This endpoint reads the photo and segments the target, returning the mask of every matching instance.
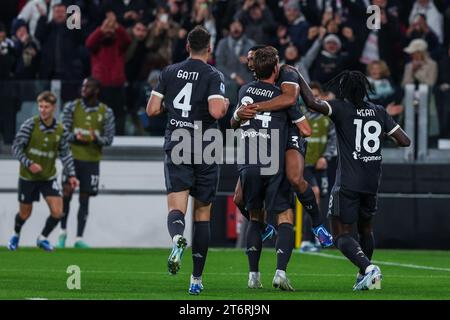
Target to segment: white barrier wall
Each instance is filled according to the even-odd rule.
[[[132,192],[153,191],[165,190],[162,162],[140,162],[102,161],[100,171],[100,191],[125,190],[131,194],[121,195],[101,194],[90,199],[90,211],[84,237],[87,243],[95,247],[170,247],[171,243],[166,226],[167,204],[165,195],[144,195],[132,194]],[[15,213],[18,211],[17,193],[7,192],[0,192],[0,245],[6,245],[12,233]],[[23,228],[21,236],[21,246],[34,246],[37,237],[40,233],[48,216],[48,209],[42,197],[40,203],[35,203],[32,216],[27,222]],[[18,162],[11,160],[0,160],[0,189],[17,189],[18,169]],[[76,235],[76,223],[78,206],[77,193],[72,201],[68,224],[68,246],[72,246]],[[186,229],[185,234],[188,240],[191,238],[192,215],[189,211],[186,217]],[[50,236],[50,240],[55,243],[60,230],[59,225]],[[57,171],[61,172],[61,168],[59,164]]]

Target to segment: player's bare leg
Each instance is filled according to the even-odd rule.
[[[352,230],[352,225],[342,223],[338,217],[332,216],[331,221],[331,227],[336,246],[353,264],[359,268],[359,273],[364,276],[354,285],[354,290],[358,290],[377,289],[379,285],[379,281],[381,280],[381,272],[377,266],[371,264],[370,259],[366,256],[358,242],[351,236]]]
[[[33,206],[32,203],[27,204],[25,203],[19,203],[19,211],[16,215],[15,219],[14,232],[8,244],[8,249],[12,251],[18,250],[21,229],[26,221],[31,215]]]
[[[245,207],[243,198],[242,187],[240,181],[240,177],[239,177],[235,188],[235,192],[233,197],[233,201],[240,211],[245,218],[250,221],[250,215],[248,211]],[[258,217],[260,218],[259,222],[260,222],[261,235],[263,242],[276,236],[276,231],[274,227],[270,224],[266,223],[266,215]]]
[[[68,216],[70,212],[70,203],[72,199],[73,194],[73,190],[70,185],[69,183],[64,183],[63,186],[63,215],[61,219],[61,231],[59,236],[58,239],[57,247],[60,248],[64,248],[66,243],[67,235],[67,224]]]
[[[323,223],[315,195],[311,187],[303,177],[304,167],[304,157],[296,150],[290,149],[286,151],[286,175],[296,194],[299,200],[311,218],[314,235],[317,237],[323,247],[328,247],[333,245],[333,239],[329,233],[323,225]]]
[[[256,209],[254,210],[250,210],[250,218],[247,229],[246,236],[247,241],[246,246],[246,253],[248,257],[249,267],[249,274],[248,287],[252,289],[257,289],[262,288],[261,279],[260,281],[259,262],[260,258],[262,249],[262,243],[260,221],[264,219],[264,211],[261,209]]]
[[[45,198],[50,211],[50,215],[47,219],[44,227],[42,231],[37,240],[37,246],[41,248],[46,251],[53,251],[53,247],[47,239],[50,233],[52,232],[59,222],[63,214],[63,204],[62,197],[58,196],[49,196]]]
[[[285,291],[294,291],[294,289],[291,285],[286,275],[286,269],[292,253],[293,248],[294,236],[293,230],[294,214],[292,208],[278,214],[277,218],[278,228],[278,235],[275,248],[277,255],[277,269],[274,276],[273,281],[273,287],[278,288]]]
[[[185,191],[169,193],[167,197],[169,213],[168,212],[167,223],[169,233],[173,242],[173,248],[168,260],[168,272],[175,275],[180,268],[182,255],[187,244],[187,242],[183,235],[185,227],[185,216],[187,208],[189,195],[189,190],[183,190]]]
[[[194,202],[194,215],[193,238],[192,248],[193,270],[191,277],[189,292],[191,294],[198,295],[203,289],[202,276],[208,252],[210,237],[210,229],[211,203],[207,204],[195,199]]]

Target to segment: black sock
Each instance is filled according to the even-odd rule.
[[[313,228],[314,227],[316,227],[323,223],[318,206],[316,200],[315,195],[310,185],[309,185],[304,193],[300,193],[299,191],[296,191],[296,195],[308,214],[310,215]]]
[[[374,237],[372,232],[368,234],[360,234],[359,237],[359,242],[361,246],[362,250],[369,260],[373,259],[372,258],[373,253],[374,249]]]
[[[193,263],[193,271],[192,275],[195,277],[199,277],[202,275],[207,255],[209,245],[210,235],[210,222],[206,221],[200,221],[198,222],[194,222],[193,233],[192,253]]]
[[[15,222],[14,229],[15,233],[20,234],[21,230],[23,226],[26,221],[27,220],[22,220],[18,212],[15,217]]]
[[[248,224],[247,233],[247,248],[246,252],[248,257],[249,265],[249,272],[259,272],[259,262],[261,254],[262,246],[262,241],[259,222],[251,220]]]
[[[44,228],[41,234],[45,237],[49,237],[48,236],[54,229],[59,222],[61,220],[56,218],[49,216],[47,220]]]
[[[335,240],[335,244],[338,249],[355,265],[360,269],[360,273],[364,276],[366,268],[372,264],[362,250],[358,243],[351,235],[347,234],[339,235]]]
[[[67,229],[67,221],[70,210],[70,203],[72,198],[71,196],[69,197],[63,197],[63,216],[61,219],[61,228],[65,230]]]
[[[280,270],[286,271],[287,266],[291,256],[294,244],[294,240],[293,225],[289,223],[281,223],[278,227],[278,234],[275,247],[277,255],[277,269]]]
[[[84,231],[86,224],[88,215],[89,203],[89,197],[80,197],[79,200],[79,207],[77,221],[78,219],[77,233],[77,237],[82,237],[84,233]]]
[[[236,206],[239,208],[239,209],[242,215],[248,220],[250,220],[250,216],[248,211],[245,207],[245,205],[241,204]]]
[[[177,210],[174,210],[170,211],[167,217],[167,224],[169,233],[172,239],[176,235],[183,235],[185,227],[185,216],[181,211]]]
[[[264,233],[268,224],[264,222],[258,222],[259,224],[260,232],[263,233]]]

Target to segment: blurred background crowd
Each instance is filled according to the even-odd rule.
[[[5,144],[11,144],[18,124],[17,115],[27,105],[22,103],[25,94],[24,83],[34,87],[51,80],[61,80],[64,100],[70,100],[78,96],[82,78],[91,75],[102,83],[101,100],[113,109],[116,120],[117,135],[163,135],[165,126],[164,117],[148,120],[144,111],[147,100],[162,68],[187,58],[185,47],[187,34],[195,25],[204,25],[212,35],[212,52],[209,61],[225,75],[227,96],[236,105],[238,88],[253,78],[247,67],[247,50],[257,44],[267,44],[278,48],[282,62],[296,67],[308,80],[323,84],[345,69],[357,69],[365,72],[374,89],[371,99],[387,108],[388,112],[401,122],[404,111],[403,100],[403,87],[408,84],[427,84],[432,90],[432,105],[437,116],[435,134],[441,137],[450,137],[450,0],[202,0],[2,0],[0,4],[0,130]],[[81,29],[69,30],[66,25],[67,7],[74,4],[81,9]],[[365,27],[368,16],[366,9],[371,3],[381,8],[381,23],[379,31]],[[222,120],[223,127],[227,127],[231,108],[228,117]]]

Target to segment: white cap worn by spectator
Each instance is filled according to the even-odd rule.
[[[342,47],[342,43],[338,36],[337,36],[334,34],[329,34],[324,38],[323,43],[331,42],[335,42],[339,47],[340,48]]]
[[[428,48],[428,45],[426,41],[422,39],[415,39],[410,42],[410,44],[404,50],[405,53],[411,54],[417,52],[426,52]]]

